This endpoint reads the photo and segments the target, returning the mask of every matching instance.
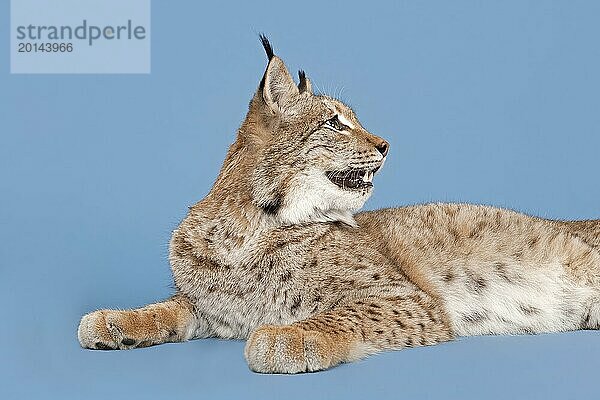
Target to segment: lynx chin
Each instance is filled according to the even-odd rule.
[[[132,310],[97,310],[82,317],[77,334],[83,348],[107,350],[128,349],[209,337],[247,339],[245,357],[251,370],[264,373],[295,373],[322,370],[381,351],[436,344],[459,336],[493,334],[530,334],[600,328],[600,220],[576,221],[551,221],[493,207],[462,204],[429,204],[357,213],[372,193],[373,179],[388,155],[389,143],[366,130],[349,107],[330,96],[313,94],[310,81],[301,70],[297,85],[281,59],[275,55],[266,37],[260,36],[269,62],[236,138],[228,152],[219,175],[208,195],[194,206],[171,236],[169,258],[176,290],[172,298]]]

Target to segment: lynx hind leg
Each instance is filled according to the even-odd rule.
[[[388,298],[370,298],[352,303],[287,326],[263,326],[258,328],[250,335],[245,348],[245,356],[249,366],[254,372],[269,373],[295,373],[316,371],[326,369],[341,363],[353,361],[380,351],[434,344],[452,339],[453,335],[450,329],[446,316],[437,304],[423,293],[416,293],[411,295]]]
[[[191,338],[196,327],[196,318],[193,312],[193,307],[186,297],[178,295],[165,301],[145,306],[141,308],[130,310],[100,310],[92,312],[83,316],[78,329],[78,338],[82,348],[105,350],[128,349],[139,347],[145,347],[162,343],[184,341]]]

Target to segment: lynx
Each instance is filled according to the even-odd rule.
[[[297,85],[265,36],[260,36],[269,62],[236,138],[228,152],[219,175],[207,196],[193,206],[171,237],[169,256],[176,294],[164,301],[131,310],[97,310],[82,317],[77,334],[82,347],[92,349],[129,349],[209,337],[246,339],[245,357],[251,370],[263,373],[297,373],[322,370],[382,351],[437,344],[460,336],[494,334],[530,334],[600,328],[600,220],[578,221],[551,221],[499,208],[464,204],[428,204],[357,213],[373,192],[373,178],[388,157],[389,142],[366,131],[350,108],[331,96],[313,93],[311,82],[301,70]]]

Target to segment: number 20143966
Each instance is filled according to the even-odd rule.
[[[61,52],[61,53],[73,51],[73,43],[32,43],[22,42],[17,45],[17,51],[21,53],[39,52],[56,53]]]

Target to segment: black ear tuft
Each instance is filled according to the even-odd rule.
[[[307,86],[306,75],[304,71],[303,70],[299,70],[298,72],[299,80],[298,89],[299,87],[299,92],[301,93],[307,90]]]
[[[311,81],[307,78],[305,73],[302,69],[298,71],[299,80],[298,89],[299,93],[304,93],[306,92],[311,94],[313,93]]]
[[[303,92],[302,88],[306,88],[306,74],[304,71],[300,70],[298,72],[298,79],[300,79],[300,83],[298,83],[298,88],[299,88],[301,92]]]
[[[269,62],[274,56],[274,54],[273,49],[268,39],[264,34],[260,34],[259,36],[262,44],[267,55]]]

